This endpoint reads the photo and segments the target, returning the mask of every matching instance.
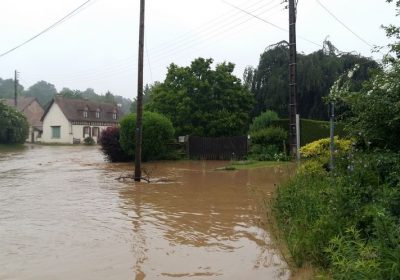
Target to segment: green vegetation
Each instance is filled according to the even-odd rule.
[[[400,149],[398,143],[400,135],[400,58],[400,28],[395,26],[384,27],[389,37],[396,40],[388,45],[392,52],[386,56],[382,66],[366,83],[359,87],[354,86],[352,77],[361,69],[357,67],[340,77],[332,88],[329,99],[347,110],[343,116],[346,130],[355,142],[351,149],[348,142],[336,145],[343,150],[336,155],[335,170],[328,172],[323,165],[324,159],[328,154],[326,140],[322,140],[304,148],[304,153],[309,159],[298,171],[297,175],[285,184],[279,187],[274,205],[275,216],[286,240],[289,251],[296,265],[301,266],[308,263],[323,269],[334,279],[400,279]],[[396,4],[400,16],[400,0]]]
[[[142,149],[142,159],[145,161],[165,159],[168,159],[173,156],[172,146],[174,137],[174,129],[170,120],[164,116],[160,114],[152,112],[144,112],[143,117]],[[135,155],[135,141],[136,119],[136,114],[131,114],[124,117],[120,122],[120,137],[119,141],[121,146],[124,151],[130,158],[134,159]]]
[[[285,130],[272,124],[278,120],[278,116],[275,112],[271,111],[266,111],[259,116],[254,119],[250,127],[250,134],[251,144],[249,153],[249,157],[251,160],[262,161],[276,161],[287,160],[288,158],[284,152],[286,143],[287,142],[288,134]]]
[[[13,108],[6,105],[0,102],[0,144],[20,144],[24,143],[28,136],[29,130],[29,126],[25,116]]]
[[[253,132],[264,129],[271,126],[272,125],[274,121],[278,121],[279,119],[278,115],[276,112],[269,110],[265,112],[254,118],[252,123],[250,126],[250,133]]]
[[[86,137],[84,140],[84,144],[87,145],[95,145],[96,142],[95,141],[92,137]]]
[[[322,121],[305,119],[300,119],[300,125],[301,147],[319,139],[330,137],[330,123],[326,121]],[[272,122],[272,125],[280,127],[289,132],[289,119],[280,119]],[[346,136],[344,129],[343,124],[339,123],[335,123],[335,135],[342,137]]]
[[[89,88],[84,91],[72,90],[68,88],[64,88],[58,93],[54,85],[45,81],[40,81],[29,87],[26,91],[20,84],[18,87],[18,95],[24,97],[33,97],[37,98],[38,102],[45,108],[50,101],[51,101],[55,94],[60,94],[67,98],[86,99],[92,101],[100,102],[121,104],[123,108],[121,108],[124,113],[128,113],[132,102],[130,99],[125,98],[121,96],[114,95],[108,91],[104,95],[100,95],[96,93],[93,89]],[[0,78],[0,99],[4,98],[7,99],[14,98],[14,80],[10,79],[4,80]]]
[[[228,136],[236,136],[246,134],[250,120],[250,114],[253,104],[253,98],[249,91],[242,85],[240,80],[232,74],[234,69],[234,64],[230,63],[226,63],[218,64],[214,70],[210,68],[214,60],[199,58],[192,62],[189,67],[180,67],[174,64],[170,65],[166,78],[164,82],[153,86],[150,93],[150,100],[145,109],[151,111],[160,113],[168,117],[172,122],[176,130],[176,135],[190,135],[211,137]]]
[[[282,165],[287,164],[289,164],[289,162],[275,161],[261,161],[250,160],[246,161],[234,161],[229,164],[226,166],[219,168],[217,168],[217,170],[222,171],[226,170],[227,171],[239,170],[248,169],[252,169],[270,167]]]
[[[352,90],[359,90],[363,81],[368,80],[371,76],[371,69],[378,69],[378,64],[372,59],[349,53],[343,53],[336,49],[329,41],[325,41],[323,49],[317,51],[310,54],[298,54],[298,89],[299,94],[298,99],[300,105],[299,110],[300,116],[307,119],[328,120],[328,110],[322,98],[328,96],[330,89],[334,83],[342,73],[352,68],[357,64],[361,66],[360,70],[354,77],[354,82],[352,86]],[[254,96],[256,100],[252,115],[257,116],[266,110],[272,110],[278,113],[278,115],[284,118],[288,116],[288,86],[289,82],[288,69],[289,60],[287,43],[278,43],[261,54],[259,64],[256,68],[248,67],[244,74],[244,83]]]

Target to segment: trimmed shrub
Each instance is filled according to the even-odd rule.
[[[277,113],[273,111],[269,110],[268,110],[257,117],[253,119],[253,121],[250,127],[250,132],[254,132],[259,130],[264,129],[272,125],[275,120],[276,122],[279,118]]]
[[[300,123],[300,127],[301,147],[307,144],[320,139],[330,137],[330,123],[327,121],[322,121],[305,119],[301,119]],[[283,128],[288,134],[289,130],[289,119],[281,119],[279,120],[272,121],[272,125]],[[346,135],[344,132],[343,125],[340,123],[335,123],[335,135],[341,137],[345,137]]]
[[[271,126],[271,127],[264,128],[250,133],[252,144],[256,144],[264,146],[273,145],[277,147],[278,149],[283,146],[283,142],[286,141],[287,137],[287,132],[283,129],[279,127],[275,127]]]
[[[29,132],[29,125],[25,116],[14,108],[6,105],[0,102],[0,144],[20,144],[24,143],[28,136]]]
[[[105,156],[108,161],[113,162],[123,162],[131,160],[129,159],[133,160],[133,158],[129,158],[127,154],[123,151],[120,145],[119,138],[120,140],[120,129],[117,127],[108,127],[108,128],[102,131],[101,133],[99,142],[101,146],[101,149]]]
[[[320,158],[324,159],[330,156],[330,138],[325,138],[313,142],[306,145],[301,148],[300,151],[303,158],[311,159],[312,158]],[[335,136],[334,141],[335,154],[337,155],[346,152],[350,151],[352,144],[352,140],[340,139]]]
[[[86,137],[84,140],[84,144],[87,145],[93,145],[95,144],[95,140],[91,137]]]
[[[143,117],[142,147],[142,157],[143,161],[166,159],[168,159],[171,153],[171,144],[174,138],[174,129],[170,120],[164,116],[160,114],[152,112],[144,112]],[[136,119],[136,114],[129,114],[120,121],[120,145],[127,155],[133,158],[135,157],[135,141]]]

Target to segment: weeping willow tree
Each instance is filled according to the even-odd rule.
[[[378,68],[378,64],[372,59],[352,53],[343,53],[337,50],[329,41],[325,41],[322,49],[307,55],[303,54],[298,54],[298,111],[303,118],[324,120],[328,119],[328,112],[327,107],[324,103],[323,98],[328,95],[331,87],[341,74],[359,64],[360,70],[355,77],[354,90],[361,88],[362,83],[370,78],[371,70]],[[260,57],[259,64],[257,68],[248,67],[245,71],[244,76],[244,83],[252,93],[256,99],[256,103],[253,109],[253,117],[257,116],[262,112],[268,110],[272,110],[278,113],[282,117],[287,117],[288,113],[289,89],[289,81],[288,68],[289,62],[287,42],[281,42],[267,49]]]

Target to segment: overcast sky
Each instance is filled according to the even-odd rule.
[[[94,88],[97,93],[103,94],[108,90],[115,94],[131,98],[136,97],[139,8],[139,0],[92,0],[88,6],[73,17],[41,36],[22,47],[0,59],[0,78],[12,78],[15,68],[20,72],[21,84],[26,88],[38,81],[43,80],[52,83],[60,90],[64,87],[83,90],[87,88]],[[257,66],[260,54],[270,45],[282,40],[288,40],[288,33],[250,16],[234,8],[221,0],[146,0],[146,30],[145,83],[164,80],[167,66],[173,62],[184,67],[197,57],[212,57],[217,64],[227,60],[236,64],[235,74],[241,78],[246,65]],[[340,20],[362,39],[353,34],[332,17],[316,0],[299,0],[297,29],[298,33],[298,52],[310,53],[318,49],[327,36],[340,51],[355,51],[363,55],[381,58],[381,54],[372,54],[370,45],[383,45],[387,43],[384,31],[380,28],[381,24],[398,23],[393,5],[386,4],[384,0],[318,0],[325,6]],[[83,0],[1,0],[0,35],[0,53],[7,51],[41,31],[83,3]],[[226,1],[284,29],[288,27],[288,13],[282,0],[226,0]]]

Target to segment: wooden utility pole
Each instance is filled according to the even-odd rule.
[[[289,113],[290,129],[289,133],[290,151],[293,158],[297,155],[297,135],[296,126],[297,104],[297,59],[296,36],[296,23],[297,3],[294,2],[297,0],[288,0],[289,2],[288,9],[289,7],[289,86],[290,90],[289,95]]]
[[[14,105],[16,109],[18,105],[18,72],[19,71],[15,70],[14,81]]]
[[[135,133],[136,137],[135,142],[135,169],[134,180],[140,183],[141,177],[141,168],[142,134],[142,120],[143,110],[142,106],[143,88],[143,73],[144,41],[145,17],[145,0],[140,0],[140,13],[139,36],[139,43],[138,66],[138,85],[137,96],[136,103],[137,101],[136,124],[136,129]]]

